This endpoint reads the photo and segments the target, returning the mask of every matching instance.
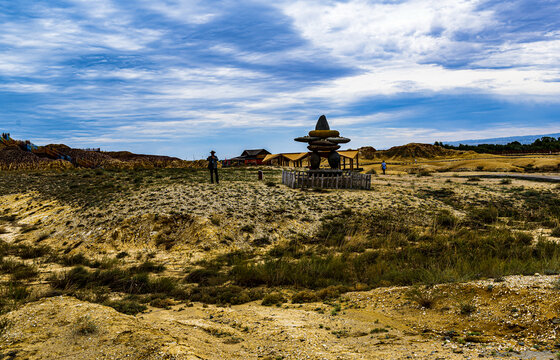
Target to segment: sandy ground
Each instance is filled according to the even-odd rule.
[[[543,346],[537,351],[535,344],[556,339],[559,320],[556,316],[559,304],[551,284],[557,278],[548,276],[522,277],[512,276],[499,283],[484,281],[469,284],[441,285],[440,290],[454,295],[444,299],[433,309],[421,309],[403,298],[404,288],[381,288],[366,292],[349,293],[344,296],[340,312],[333,316],[330,305],[319,303],[300,305],[289,304],[281,307],[267,307],[256,303],[227,307],[208,306],[196,304],[190,307],[177,305],[168,310],[152,308],[149,312],[135,317],[121,314],[112,309],[66,297],[57,297],[40,300],[8,315],[8,320],[14,325],[2,337],[4,354],[15,354],[16,358],[37,359],[119,359],[123,358],[142,359],[444,359],[504,358],[523,359],[555,359],[554,348]],[[468,316],[459,315],[453,297],[458,293],[464,294],[466,289],[473,294],[472,301],[478,305],[477,313]],[[85,319],[93,324],[95,331],[89,334],[78,333]],[[518,315],[507,314],[513,307],[518,307]],[[468,341],[456,341],[459,337]]]
[[[392,287],[349,293],[332,303],[290,304],[268,307],[256,302],[233,306],[176,303],[169,309],[150,308],[148,312],[134,316],[121,314],[111,308],[66,297],[42,298],[4,316],[10,324],[0,336],[0,359],[359,359],[465,359],[484,358],[555,359],[560,346],[557,335],[560,330],[560,301],[555,285],[559,276],[509,276],[499,283],[491,279],[468,283],[436,286],[442,296],[432,308],[424,309],[406,299],[407,288]],[[180,274],[196,260],[250,247],[256,239],[267,237],[272,246],[288,239],[296,233],[313,233],[322,216],[338,212],[350,205],[361,210],[402,207],[427,208],[446,208],[435,198],[411,196],[422,191],[452,187],[457,195],[473,201],[505,196],[502,189],[556,190],[556,184],[513,179],[511,184],[500,185],[498,179],[482,179],[474,185],[450,172],[423,177],[391,173],[373,178],[373,191],[346,191],[308,192],[255,182],[230,181],[214,186],[207,184],[176,184],[163,188],[157,186],[115,201],[101,209],[79,209],[54,200],[46,201],[34,193],[1,196],[0,213],[18,215],[17,223],[5,223],[1,239],[8,242],[29,241],[102,259],[126,250],[130,255],[122,261],[132,263],[148,256],[166,265],[166,275]],[[169,250],[157,244],[157,240],[162,233],[178,239]],[[472,315],[461,315],[459,309],[462,302],[474,303],[476,310]],[[40,268],[45,277],[64,268]],[[549,229],[534,229],[542,236],[549,236]],[[250,224],[259,224],[252,231],[242,230]],[[84,324],[89,324],[92,333],[83,333]],[[47,283],[41,281],[36,284],[38,291]],[[460,173],[475,176],[482,172]]]

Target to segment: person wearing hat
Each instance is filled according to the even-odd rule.
[[[213,149],[210,153],[212,154],[207,158],[208,164],[208,168],[210,171],[211,183],[214,183],[214,173],[216,178],[216,183],[219,184],[218,171],[218,159],[216,155],[215,157],[215,152]]]

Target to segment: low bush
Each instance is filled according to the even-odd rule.
[[[264,306],[280,305],[281,304],[285,302],[286,302],[286,300],[282,294],[277,292],[272,292],[274,293],[267,294],[263,299],[261,303]]]
[[[440,227],[449,229],[455,227],[458,221],[456,217],[448,210],[441,210],[436,216],[435,223]]]
[[[475,312],[476,312],[477,309],[475,305],[471,303],[460,303],[459,306],[459,311],[461,315],[470,315]]]
[[[58,276],[52,276],[49,280],[54,289],[58,289],[71,291],[79,289],[106,286],[111,290],[131,294],[162,293],[173,292],[176,288],[176,280],[171,278],[164,277],[152,278],[146,273],[136,273],[132,271],[120,269],[102,269],[91,272],[80,266],[78,266]]]
[[[320,301],[317,295],[314,291],[308,290],[304,290],[298,292],[292,296],[292,303],[308,303]]]
[[[262,291],[255,289],[245,289],[241,287],[232,285],[226,286],[211,286],[197,287],[191,290],[188,298],[192,301],[196,301],[211,304],[227,304],[234,305],[241,304],[260,299],[263,297]]]
[[[85,336],[94,334],[98,332],[98,327],[96,323],[88,316],[83,316],[79,318],[78,317],[74,332],[78,335]]]
[[[226,277],[222,273],[215,269],[195,269],[188,274],[185,278],[185,281],[189,283],[196,283],[202,286],[213,286],[220,285],[227,281]]]
[[[422,308],[430,309],[435,306],[436,302],[440,300],[442,296],[436,289],[431,289],[425,288],[413,287],[407,291],[405,295],[407,299],[418,304]]]
[[[153,262],[148,260],[137,266],[130,268],[130,271],[136,273],[157,273],[162,272],[165,270],[165,266],[161,264],[157,264]]]
[[[12,280],[31,280],[37,277],[38,273],[36,267],[27,265],[22,262],[4,258],[0,258],[0,273],[10,274]]]
[[[60,263],[66,266],[74,266],[78,265],[91,266],[93,265],[92,261],[86,257],[81,253],[77,253],[79,254],[70,255],[66,254],[60,257]]]
[[[107,301],[102,304],[113,308],[119,312],[129,315],[135,315],[144,311],[147,309],[147,306],[136,301],[132,300],[119,300],[115,301]]]
[[[498,209],[494,206],[486,206],[488,207],[475,208],[471,209],[469,215],[474,224],[481,225],[491,224],[495,223],[498,219]]]

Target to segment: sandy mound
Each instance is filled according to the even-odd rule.
[[[360,157],[364,159],[374,159],[377,150],[374,148],[370,146],[365,146],[367,147],[362,147],[358,149]]]
[[[118,358],[137,359],[166,359],[175,358],[170,352],[169,346],[177,346],[173,337],[152,327],[132,316],[122,314],[111,308],[81,301],[70,297],[54,297],[31,303],[22,308],[7,315],[10,326],[1,339],[3,350],[17,354],[17,358],[36,359],[59,359],[63,358],[84,359]],[[188,346],[184,344],[181,358],[187,360]]]
[[[415,143],[411,143],[406,145],[393,147],[388,150],[383,151],[384,155],[389,158],[433,158],[447,156],[453,156],[463,153],[458,151],[450,150],[438,146],[427,144]]]
[[[175,168],[180,167],[188,167],[191,162],[187,161],[174,157],[163,156],[153,155],[135,154],[127,151],[122,151],[118,152],[104,152],[102,153],[112,158],[132,165],[132,168],[148,168],[152,167],[161,168],[171,167]]]

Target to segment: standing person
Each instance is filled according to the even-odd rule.
[[[384,160],[383,160],[381,164],[381,166],[384,176],[386,171],[387,166]]]
[[[208,168],[210,171],[211,183],[214,183],[214,173],[216,178],[216,183],[219,184],[218,169],[218,158],[219,157],[215,156],[215,152],[213,149],[210,153],[212,154],[207,158],[208,164]]]

